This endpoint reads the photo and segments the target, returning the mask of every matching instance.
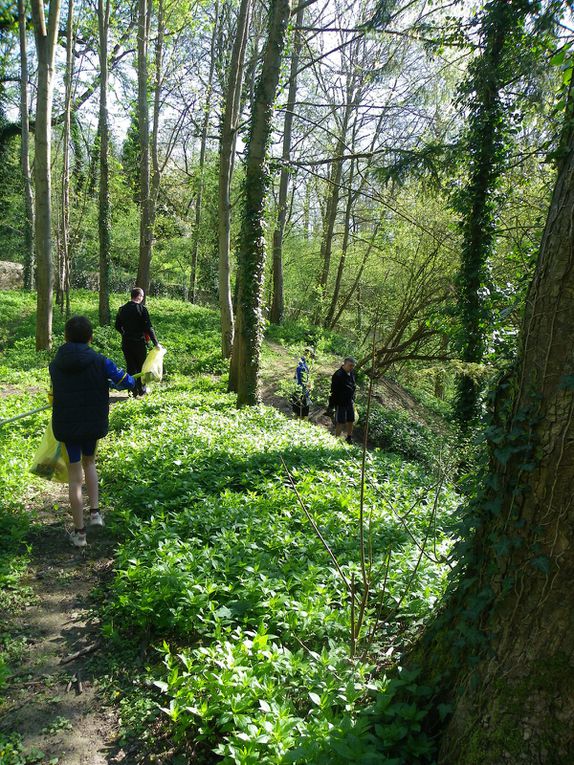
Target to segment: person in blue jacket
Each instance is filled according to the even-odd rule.
[[[295,373],[295,378],[297,386],[297,390],[292,394],[291,399],[292,408],[295,415],[302,419],[308,418],[311,401],[310,394],[311,385],[310,378],[309,362],[315,356],[312,348],[308,347],[300,358]]]
[[[70,535],[70,540],[76,547],[84,547],[86,543],[86,530],[83,517],[82,488],[83,472],[90,502],[90,526],[103,526],[104,522],[99,509],[99,484],[95,460],[96,442],[107,434],[109,421],[109,389],[110,381],[117,387],[135,390],[136,380],[117,366],[109,359],[90,348],[93,332],[91,323],[85,316],[72,316],[65,325],[65,342],[58,350],[54,359],[49,366],[52,388],[52,426],[55,439],[65,444],[69,459],[69,497],[75,530]]]

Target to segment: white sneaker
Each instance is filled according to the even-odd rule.
[[[99,526],[101,527],[105,525],[103,518],[100,512],[90,512],[90,526]]]
[[[86,532],[79,532],[75,530],[71,532],[70,531],[69,536],[71,544],[77,547],[84,547],[87,545],[86,538]]]

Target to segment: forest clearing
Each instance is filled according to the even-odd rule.
[[[574,514],[571,489],[574,476],[574,6],[570,0],[496,0],[439,4],[424,0],[132,0],[2,0],[0,15],[0,765],[320,765],[574,765]]]

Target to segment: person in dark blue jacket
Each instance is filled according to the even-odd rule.
[[[69,496],[74,525],[70,538],[75,546],[82,547],[86,546],[86,530],[83,518],[82,487],[82,466],[90,503],[90,526],[104,526],[99,509],[99,489],[95,458],[97,441],[107,435],[109,414],[109,380],[117,387],[135,390],[136,380],[114,364],[111,360],[96,352],[90,347],[93,331],[90,321],[85,316],[72,316],[65,325],[65,343],[58,350],[54,359],[49,366],[52,388],[52,426],[55,439],[65,444],[69,459]]]
[[[311,388],[309,363],[314,357],[314,350],[308,346],[299,360],[295,373],[295,378],[297,389],[291,394],[290,399],[294,414],[299,418],[304,419],[308,416],[311,402],[310,393]]]

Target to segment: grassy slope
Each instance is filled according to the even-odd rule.
[[[212,312],[168,300],[154,300],[151,307],[157,332],[168,349],[166,383],[142,402],[127,401],[113,408],[111,435],[103,442],[100,457],[102,487],[114,530],[124,541],[117,551],[116,575],[103,602],[104,632],[114,652],[123,655],[132,686],[122,704],[125,722],[136,734],[168,729],[182,752],[215,750],[225,763],[332,762],[423,762],[428,743],[418,732],[417,711],[388,706],[392,696],[380,671],[381,656],[399,655],[402,647],[416,633],[443,588],[446,564],[438,562],[448,545],[450,517],[457,498],[444,486],[434,495],[434,479],[421,468],[380,452],[369,454],[366,496],[367,537],[371,558],[371,593],[362,638],[374,629],[374,641],[358,641],[368,661],[348,660],[351,616],[349,598],[340,577],[286,483],[280,457],[287,462],[307,507],[327,538],[348,581],[355,579],[360,594],[359,507],[360,455],[313,426],[293,421],[266,407],[237,411],[217,378],[197,374],[222,372],[216,318]],[[46,380],[47,355],[33,353],[32,299],[21,294],[8,293],[3,327],[6,349],[0,358],[0,375],[14,386],[6,398],[8,415],[36,405]],[[0,444],[10,479],[0,523],[22,535],[21,506],[31,481],[23,469],[44,422],[40,415],[13,428]],[[366,734],[359,712],[377,690],[388,724],[377,737]],[[118,341],[111,330],[97,330],[96,347],[118,359]],[[95,295],[74,295],[74,310],[95,317]],[[145,651],[146,669],[131,664]],[[429,534],[425,555],[419,548]]]

